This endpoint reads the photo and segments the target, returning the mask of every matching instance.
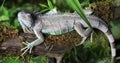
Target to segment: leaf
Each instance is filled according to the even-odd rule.
[[[0,21],[5,21],[10,19],[8,18],[10,17],[6,16],[2,15],[4,16],[0,16]]]
[[[48,60],[47,59],[45,56],[40,56],[42,57],[37,56],[39,57],[32,57],[32,62],[35,63],[47,63]]]
[[[56,0],[52,0],[53,4],[56,4],[57,1]]]
[[[120,37],[120,20],[113,20],[112,22],[111,20],[110,26],[111,24],[111,28],[110,28],[115,39],[119,39]]]
[[[92,27],[89,22],[83,11],[81,6],[78,0],[73,0],[76,5],[78,8],[80,12],[78,12],[79,14],[88,25],[91,29]]]
[[[47,0],[48,4],[50,10],[52,10],[54,7],[51,1],[49,0]]]
[[[9,16],[8,11],[5,7],[1,7],[3,8],[0,8],[0,21],[7,20],[9,20]]]
[[[48,8],[41,10],[40,13],[43,13],[49,10]]]
[[[83,7],[84,6],[89,6],[89,0],[83,0],[83,2],[81,2],[81,6]]]
[[[17,18],[16,20],[15,18],[14,23],[14,27],[17,28],[20,26]]]
[[[49,10],[52,10],[54,7],[51,1],[49,0],[47,0],[48,5],[44,4],[39,3],[41,4],[38,5],[44,8],[44,9],[39,12],[42,13],[43,13]]]
[[[20,62],[19,58],[15,57],[7,57],[3,59],[3,63],[20,63]]]
[[[9,16],[7,8],[3,7],[0,9],[0,14],[2,15]]]
[[[17,11],[21,10],[20,7],[15,6],[11,6],[13,7],[7,11],[10,12],[9,15],[9,17],[13,17],[15,14],[16,12],[17,14]]]
[[[49,7],[47,5],[43,4],[40,3],[39,6],[44,7],[44,8]]]

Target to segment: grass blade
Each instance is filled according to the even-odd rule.
[[[49,0],[47,0],[48,4],[50,10],[52,10],[54,7],[51,1]]]

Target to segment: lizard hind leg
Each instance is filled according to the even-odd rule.
[[[82,25],[83,24],[78,23],[74,25],[74,28],[78,34],[82,37],[84,38],[82,39],[81,43],[77,44],[77,46],[83,44],[88,37],[89,36],[91,35],[92,31],[93,30],[89,28],[85,29],[84,28]]]

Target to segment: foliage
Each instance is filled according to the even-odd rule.
[[[45,12],[53,9],[54,7],[51,1],[49,0],[47,0],[47,3],[48,5],[40,3],[39,2],[39,6],[45,8],[39,12],[41,13],[44,13]],[[57,0],[53,0],[55,4],[55,2]]]
[[[120,6],[120,0],[113,0],[112,3],[114,6]]]
[[[17,20],[16,22],[17,18],[14,16],[12,15],[16,15],[15,14],[17,10],[18,9],[14,10],[14,6],[13,8],[9,10],[5,7],[2,7],[0,10],[1,15],[0,16],[0,24],[6,23],[4,24],[7,26],[8,26],[12,25],[16,27],[16,29],[19,25]]]
[[[84,44],[74,48],[70,51],[67,52],[64,57],[63,62],[64,63],[102,63],[100,62],[105,63],[110,63],[110,59],[111,61],[110,56],[111,58],[110,54],[110,50],[109,43],[107,39],[103,33],[101,32],[97,32],[99,31],[95,32],[94,32],[93,36],[93,40],[92,44],[89,38],[87,41],[86,40]],[[94,38],[95,37],[97,38]]]
[[[120,37],[120,18],[119,20],[115,20],[110,23],[111,27],[111,32],[112,30],[113,36],[117,39],[119,39]]]
[[[9,20],[9,18],[8,15],[9,17],[7,9],[3,6],[5,2],[5,0],[4,0],[0,8],[0,24],[2,21]],[[9,25],[9,23],[6,24]]]
[[[13,25],[17,28],[19,26],[18,21],[14,21],[16,20],[16,16],[14,16],[17,10],[20,10],[14,6],[10,9],[6,9],[8,8],[6,7],[2,4],[0,10],[0,25],[4,23],[5,25],[9,27],[11,25]],[[5,0],[2,2],[4,3],[5,1]],[[13,19],[12,20],[12,18],[13,18]]]
[[[9,16],[8,18],[9,15],[7,9],[8,8],[2,7],[0,9],[0,22],[3,21],[9,20]]]
[[[4,58],[2,62],[5,63],[20,63],[21,62],[18,58],[14,57],[8,57]]]
[[[33,63],[49,63],[47,61],[49,60],[45,57],[43,56],[41,57],[36,57],[32,58]]]
[[[44,57],[32,57],[28,56],[29,58],[23,60],[25,61],[20,61],[24,59],[20,59],[19,57],[6,57],[2,58],[2,60],[0,62],[5,63],[49,63],[46,61],[48,61],[46,57],[42,56]]]

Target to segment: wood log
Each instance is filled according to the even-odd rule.
[[[58,36],[45,35],[45,42],[39,45],[34,47],[31,54],[36,55],[41,55],[39,56],[44,55],[50,57],[57,57],[64,54],[66,52],[71,49],[75,46],[75,43],[79,43],[81,41],[81,37],[74,31],[72,32]],[[20,55],[22,52],[19,50],[24,47],[24,44],[23,46],[22,41],[26,41],[31,42],[35,40],[36,38],[36,36],[34,34],[24,33],[22,34],[18,37],[11,38],[1,44],[0,48],[1,54],[8,55],[6,54],[16,55]],[[53,48],[50,50],[48,48],[47,50],[45,45],[46,43],[47,47],[51,47]],[[29,54],[28,52],[25,54]]]

